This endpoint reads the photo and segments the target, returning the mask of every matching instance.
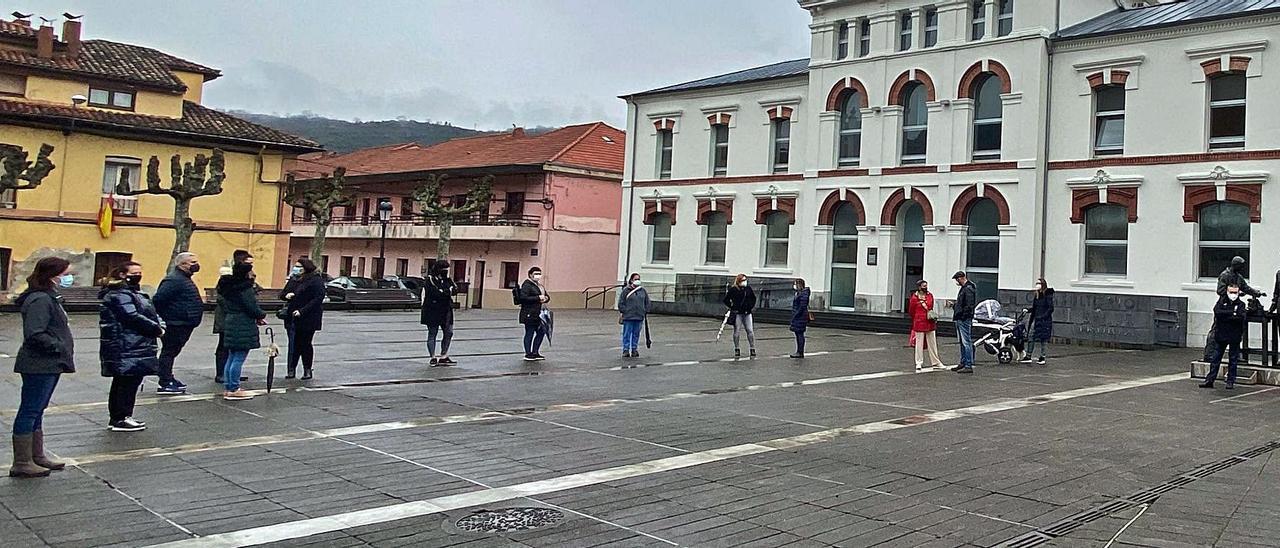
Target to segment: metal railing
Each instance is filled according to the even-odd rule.
[[[506,226],[538,228],[542,217],[535,215],[502,214],[475,214],[453,218],[453,226]],[[434,226],[440,224],[437,217],[420,214],[402,214],[390,216],[389,224],[401,225],[410,224],[424,226]],[[381,220],[375,215],[339,215],[333,217],[331,224],[336,225],[379,225]],[[302,215],[294,214],[291,219],[294,224],[312,224],[315,220]]]
[[[616,285],[604,285],[587,287],[580,292],[584,297],[584,309],[590,309],[592,301],[599,297],[600,300],[600,310],[608,310],[609,300],[607,296],[612,291],[616,296],[616,291],[623,286],[615,284]]]

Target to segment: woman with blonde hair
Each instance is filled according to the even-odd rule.
[[[748,338],[750,357],[757,357],[752,313],[756,303],[756,297],[753,291],[748,285],[746,274],[738,273],[733,284],[726,293],[723,302],[731,314],[730,320],[733,326],[734,358],[741,357],[740,346],[740,331],[745,331]]]

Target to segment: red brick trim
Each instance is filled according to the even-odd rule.
[[[1101,204],[1099,189],[1076,189],[1072,191],[1071,222],[1075,224],[1083,224],[1085,220],[1085,213],[1088,208]],[[1107,188],[1107,204],[1126,207],[1128,222],[1133,223],[1138,220],[1138,188]]]
[[[1235,72],[1246,72],[1252,58],[1239,56],[1232,56],[1229,60],[1229,67],[1224,71],[1220,58],[1211,59],[1201,63],[1201,66],[1207,78],[1226,73]]]
[[[905,194],[903,189],[899,189],[890,195],[883,208],[881,218],[881,225],[891,226],[896,224],[895,219],[898,213],[907,202],[913,200],[920,204],[923,210],[923,224],[928,225],[933,224],[933,213],[932,206],[928,199],[920,191],[913,189],[912,195],[909,199]]]
[[[643,224],[649,225],[653,225],[653,217],[658,214],[665,214],[670,215],[673,227],[676,223],[678,218],[677,213],[677,203],[675,199],[669,200],[644,200],[645,207],[643,219]],[[658,205],[661,201],[661,211],[658,210]]]
[[[824,201],[820,209],[818,219],[818,225],[830,226],[834,224],[834,216],[839,206],[844,203],[848,203],[852,205],[856,214],[858,225],[865,225],[866,221],[865,209],[861,200],[852,190],[845,190],[845,199],[841,199],[841,190],[835,190],[830,193]]]
[[[1012,92],[1011,77],[1007,69],[1000,63],[994,60],[987,60],[987,69],[983,70],[983,62],[979,61],[967,69],[960,81],[957,97],[963,99],[973,97],[973,88],[979,77],[984,74],[993,74],[1001,80],[1001,92],[1007,94]]]
[[[792,197],[776,197],[777,208],[773,208],[773,202],[776,198],[765,197],[757,197],[756,216],[756,224],[764,224],[766,216],[770,213],[776,211],[781,212],[787,215],[791,224],[796,224],[796,198]]]
[[[887,104],[891,105],[902,106],[902,92],[907,84],[914,81],[919,82],[924,85],[927,91],[927,101],[936,101],[936,88],[932,79],[926,72],[920,69],[912,69],[903,73],[895,80],[890,89]]]
[[[633,186],[640,187],[669,186],[714,185],[767,182],[786,181],[803,181],[803,174],[779,174],[775,175],[740,176],[732,177],[720,177],[689,179],[677,179],[642,181],[633,182]]]
[[[858,92],[860,99],[859,104],[860,108],[868,108],[869,104],[869,96],[865,87],[858,79],[850,77],[846,77],[834,85],[829,92],[826,102],[826,111],[838,111],[840,102],[843,98],[846,91],[850,90]]]
[[[903,166],[884,168],[881,170],[882,175],[922,174],[937,173],[937,165],[909,165]]]
[[[1262,214],[1261,204],[1262,192],[1262,184],[1226,184],[1226,202],[1236,203],[1247,206],[1250,211],[1250,222],[1255,223],[1261,222]],[[1213,185],[1196,185],[1184,187],[1184,222],[1196,222],[1199,209],[1206,205],[1217,202],[1217,188]]]
[[[730,123],[732,115],[725,113],[718,113],[710,115],[706,118],[711,126],[722,124],[726,125]]]
[[[696,224],[701,225],[707,225],[706,216],[714,211],[711,208],[711,198],[699,197],[696,219]],[[733,224],[733,198],[717,198],[715,212],[721,212],[725,214],[727,224]]]
[[[989,171],[1012,170],[1017,169],[1017,162],[974,162],[976,163],[956,164],[951,166],[951,172],[966,172]]]
[[[655,121],[654,124],[656,130],[673,130],[675,125],[674,120],[668,118]]]
[[[865,168],[844,168],[842,169],[837,169],[821,171],[819,173],[819,177],[831,177],[854,176],[865,176],[869,174],[869,170]]]
[[[1128,71],[1118,70],[1112,70],[1110,83],[1106,81],[1106,76],[1104,72],[1099,72],[1091,74],[1087,77],[1088,82],[1091,88],[1096,90],[1107,85],[1125,85],[1130,74]]]
[[[1207,162],[1245,161],[1250,160],[1280,159],[1280,149],[1265,150],[1214,152],[1168,155],[1146,156],[1121,156],[1083,160],[1054,161],[1049,163],[1049,170],[1081,169],[1120,166],[1139,166]]]
[[[950,221],[951,225],[967,225],[967,214],[977,202],[983,199],[990,199],[997,207],[1000,225],[1008,225],[1011,221],[1010,208],[1006,199],[997,189],[990,185],[984,185],[983,196],[978,196],[977,185],[972,185],[962,192],[953,205]]]
[[[771,121],[784,120],[791,120],[794,110],[790,107],[782,106],[778,106],[767,109]]]

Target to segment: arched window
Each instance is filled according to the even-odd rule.
[[[1242,273],[1247,277],[1247,270],[1250,253],[1251,218],[1248,206],[1231,202],[1216,202],[1200,207],[1198,214],[1198,270],[1200,278],[1215,279],[1226,266],[1230,264],[1233,257],[1240,256],[1246,260],[1246,271]]]
[[[842,96],[839,109],[841,114],[840,118],[838,148],[838,164],[843,167],[856,166],[860,163],[860,152],[862,125],[862,116],[860,111],[861,97],[857,90],[846,90]]]
[[[1210,128],[1209,149],[1240,148],[1245,147],[1246,94],[1247,88],[1246,74],[1240,72],[1220,73],[1209,79],[1210,93]]]
[[[652,222],[650,253],[650,262],[656,264],[664,264],[668,263],[670,259],[672,220],[671,215],[664,213],[658,213],[653,215]]]
[[[788,261],[790,219],[787,214],[779,211],[773,211],[765,216],[765,254],[764,267],[787,267]]]
[[[973,130],[973,160],[1000,160],[1002,136],[1002,102],[1001,98],[1002,82],[998,76],[989,73],[980,76],[974,87],[975,114]]]
[[[902,164],[922,164],[926,161],[927,143],[928,112],[926,103],[928,95],[928,90],[921,82],[912,82],[907,84],[902,92],[903,117],[902,136]]]
[[[704,261],[705,265],[725,265],[727,235],[727,215],[722,212],[712,212],[705,215]]]
[[[833,217],[833,240],[831,264],[830,302],[832,307],[843,308],[851,308],[855,307],[856,275],[859,251],[857,230],[858,218],[855,207],[850,202],[844,202],[837,207]]]
[[[999,210],[994,201],[984,198],[974,202],[970,207],[966,220],[968,226],[966,264],[966,271],[970,280],[975,282],[979,301],[996,298],[998,290],[998,274],[1000,247],[999,236]]]
[[[1128,210],[1125,206],[1111,204],[1100,204],[1092,206],[1085,210],[1084,220],[1085,228],[1085,260],[1084,271],[1085,275],[1109,276],[1126,276],[1127,272]]]

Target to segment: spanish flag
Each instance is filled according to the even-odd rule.
[[[115,229],[114,224],[114,194],[112,194],[102,200],[98,216],[98,220],[97,224],[102,238],[108,238]]]

